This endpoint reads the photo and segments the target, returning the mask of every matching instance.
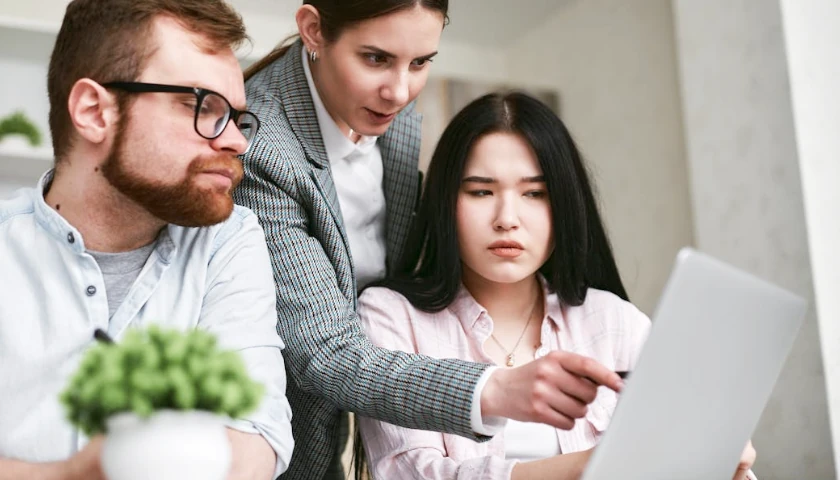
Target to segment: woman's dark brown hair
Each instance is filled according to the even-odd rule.
[[[433,11],[440,11],[447,19],[448,7],[448,0],[304,0],[302,5],[310,5],[318,11],[321,19],[321,31],[326,41],[333,42],[337,40],[345,29],[364,21],[414,7],[418,5]],[[293,35],[283,40],[274,50],[247,68],[244,75],[246,80],[282,56],[287,52],[297,35]]]

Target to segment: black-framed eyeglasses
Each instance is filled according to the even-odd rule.
[[[249,149],[260,125],[259,119],[252,112],[235,109],[224,96],[212,90],[196,87],[182,86],[137,82],[109,82],[102,84],[103,87],[116,89],[132,93],[169,93],[194,94],[195,98],[194,115],[194,130],[202,137],[209,140],[219,137],[225,129],[229,121],[233,121],[248,143],[245,152]]]

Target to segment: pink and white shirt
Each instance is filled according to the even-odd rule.
[[[493,320],[463,286],[452,304],[440,312],[428,313],[416,309],[401,295],[387,288],[375,287],[365,290],[359,299],[359,314],[366,332],[373,343],[386,348],[428,355],[435,358],[456,358],[478,362],[493,363],[482,347],[493,330]],[[409,429],[359,416],[359,424],[373,478],[390,479],[508,479],[517,460],[506,460],[504,431],[483,444],[457,435]],[[650,329],[649,318],[631,304],[608,292],[590,288],[584,304],[576,307],[561,307],[557,295],[545,290],[545,314],[541,326],[541,352],[563,350],[591,357],[613,370],[632,370]],[[555,430],[560,449],[564,454],[585,450],[595,446],[608,425],[617,401],[617,394],[602,386],[586,417],[578,420],[571,431]]]

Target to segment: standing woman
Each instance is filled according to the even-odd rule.
[[[306,0],[296,15],[300,39],[269,54],[246,72],[248,106],[261,120],[261,129],[244,160],[245,177],[233,197],[258,215],[266,234],[275,275],[279,333],[286,343],[287,395],[293,410],[292,426],[296,445],[286,478],[343,478],[339,464],[341,411],[350,411],[406,427],[448,432],[481,441],[501,430],[499,417],[541,422],[568,429],[586,412],[586,405],[595,398],[597,386],[583,376],[614,389],[622,387],[618,376],[590,359],[571,354],[548,356],[536,366],[505,370],[488,368],[488,364],[454,360],[441,360],[374,347],[364,334],[356,312],[358,290],[369,282],[383,278],[400,258],[419,192],[420,118],[411,104],[423,88],[447,18],[448,0]]]

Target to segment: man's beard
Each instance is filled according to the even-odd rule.
[[[165,222],[186,227],[202,227],[217,224],[227,219],[233,211],[232,189],[241,181],[243,174],[242,164],[238,159],[228,154],[217,154],[211,157],[197,157],[190,163],[184,180],[174,185],[167,185],[142,178],[128,170],[125,148],[125,141],[128,119],[124,116],[120,122],[111,152],[102,167],[102,172],[107,181],[118,191],[139,205],[155,217]],[[224,168],[234,173],[230,188],[225,191],[217,187],[199,187],[196,182],[196,178],[200,173]]]

